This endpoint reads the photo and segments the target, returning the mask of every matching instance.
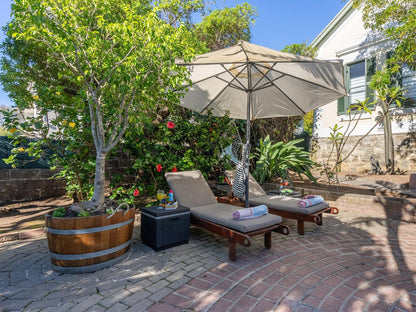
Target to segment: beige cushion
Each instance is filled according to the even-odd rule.
[[[165,177],[170,187],[174,191],[174,196],[180,205],[191,208],[197,206],[201,206],[213,204],[218,203],[208,184],[199,170],[196,171],[191,171],[173,172],[165,173]]]
[[[265,204],[269,209],[269,210],[273,209],[285,211],[295,212],[305,214],[309,214],[314,213],[321,210],[329,207],[329,203],[325,202],[315,205],[308,207],[298,207],[298,202],[302,199],[287,196],[271,195],[266,195],[258,197],[249,198],[250,205],[258,205]]]
[[[191,214],[199,218],[210,221],[214,223],[219,224],[225,227],[229,228],[245,233],[249,232],[274,225],[279,223],[283,220],[280,216],[269,214],[264,215],[260,217],[250,219],[240,220],[233,220],[233,212],[240,208],[231,205],[218,203],[211,205],[196,207],[191,207]]]
[[[257,182],[251,174],[249,176],[249,203],[255,206],[264,204],[270,209],[274,209],[278,210],[295,212],[305,214],[309,214],[314,213],[321,210],[329,207],[329,203],[325,202],[313,206],[307,207],[298,207],[298,203],[301,199],[288,196],[268,195]],[[229,178],[232,184],[235,174],[235,170],[226,170],[225,175]]]
[[[282,218],[279,216],[269,214],[256,218],[238,221],[233,219],[233,213],[238,207],[226,204],[222,204],[218,203],[208,184],[199,170],[195,171],[171,172],[165,174],[168,183],[172,190],[176,199],[181,206],[189,207],[192,215],[235,230],[245,233],[260,229],[280,223]]]

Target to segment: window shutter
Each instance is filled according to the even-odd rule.
[[[402,86],[402,68],[400,67],[399,71],[394,73],[392,73],[390,80],[391,80],[390,87],[397,87]],[[388,51],[386,54],[386,61],[392,57],[394,53],[394,51]],[[387,66],[391,67],[390,65]]]
[[[392,88],[401,87],[402,85],[402,69],[401,66],[397,72],[391,73],[389,87]],[[392,57],[394,53],[393,51],[388,51],[386,54],[386,61]],[[392,102],[391,107],[396,107],[396,104]],[[405,107],[405,102],[407,101],[402,101],[404,105]],[[388,65],[389,69],[391,66],[389,63]]]
[[[347,96],[342,97],[338,99],[337,107],[337,111],[338,115],[346,114],[347,109],[349,106],[349,95],[348,97],[350,87],[349,78],[350,77],[349,72],[349,66],[345,65],[344,66],[344,81],[345,87],[347,94]]]
[[[369,86],[370,80],[371,82],[372,77],[375,73],[376,69],[376,59],[377,58],[373,57],[372,58],[366,59],[366,98],[370,98],[369,99],[368,103],[373,103],[375,98],[374,95],[374,90],[372,90]],[[368,105],[372,110],[374,108],[374,104]]]

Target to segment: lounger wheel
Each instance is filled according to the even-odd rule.
[[[322,224],[322,219],[320,215],[315,215],[313,219],[315,223],[319,225]]]
[[[290,231],[288,226],[281,224],[280,223],[279,227],[272,231],[285,235],[289,235]]]
[[[331,207],[330,213],[333,214],[338,214],[339,212],[338,208],[334,207]]]

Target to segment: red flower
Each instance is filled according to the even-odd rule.
[[[162,166],[163,165],[159,164],[156,166],[157,172],[161,172],[162,168]]]
[[[171,121],[168,121],[167,124],[167,128],[169,129],[173,129],[175,127],[175,123]]]
[[[288,184],[290,183],[286,181],[282,184],[284,184],[284,186],[290,185]]]
[[[136,188],[133,193],[133,197],[134,195],[135,197],[139,195],[140,193],[140,191]]]
[[[178,170],[176,166],[172,168],[172,172],[177,172]]]

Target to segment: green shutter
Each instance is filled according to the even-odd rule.
[[[338,101],[337,106],[338,104],[337,109],[338,115],[345,114],[346,112],[345,104],[346,100],[346,97],[345,96],[338,99]]]
[[[375,98],[374,96],[374,92],[369,86],[370,80],[371,82],[372,77],[375,73],[376,69],[376,59],[377,58],[373,57],[372,58],[366,59],[366,98],[370,98],[369,99],[368,103],[373,103]],[[368,106],[372,109],[374,108],[374,104]]]
[[[402,86],[402,73],[401,66],[399,70],[400,71],[391,74],[390,81],[390,87],[397,87]],[[394,51],[388,51],[386,54],[386,61],[391,58],[393,57]],[[391,66],[389,63],[388,67],[390,68]]]
[[[393,73],[391,73],[389,87],[392,88],[401,87],[402,85],[402,68],[400,67],[398,71]],[[394,51],[390,51],[386,53],[386,61],[392,57],[394,53]],[[390,105],[393,107],[397,106],[396,105],[394,102]],[[402,101],[402,104],[404,104],[404,107],[406,101]],[[389,63],[388,65],[389,69],[391,66]]]
[[[350,82],[349,67],[348,65],[344,65],[344,81],[346,92],[347,92],[347,96],[342,97],[338,99],[337,107],[337,111],[338,115],[346,114],[347,109],[349,106],[349,95],[348,97],[350,86]]]

